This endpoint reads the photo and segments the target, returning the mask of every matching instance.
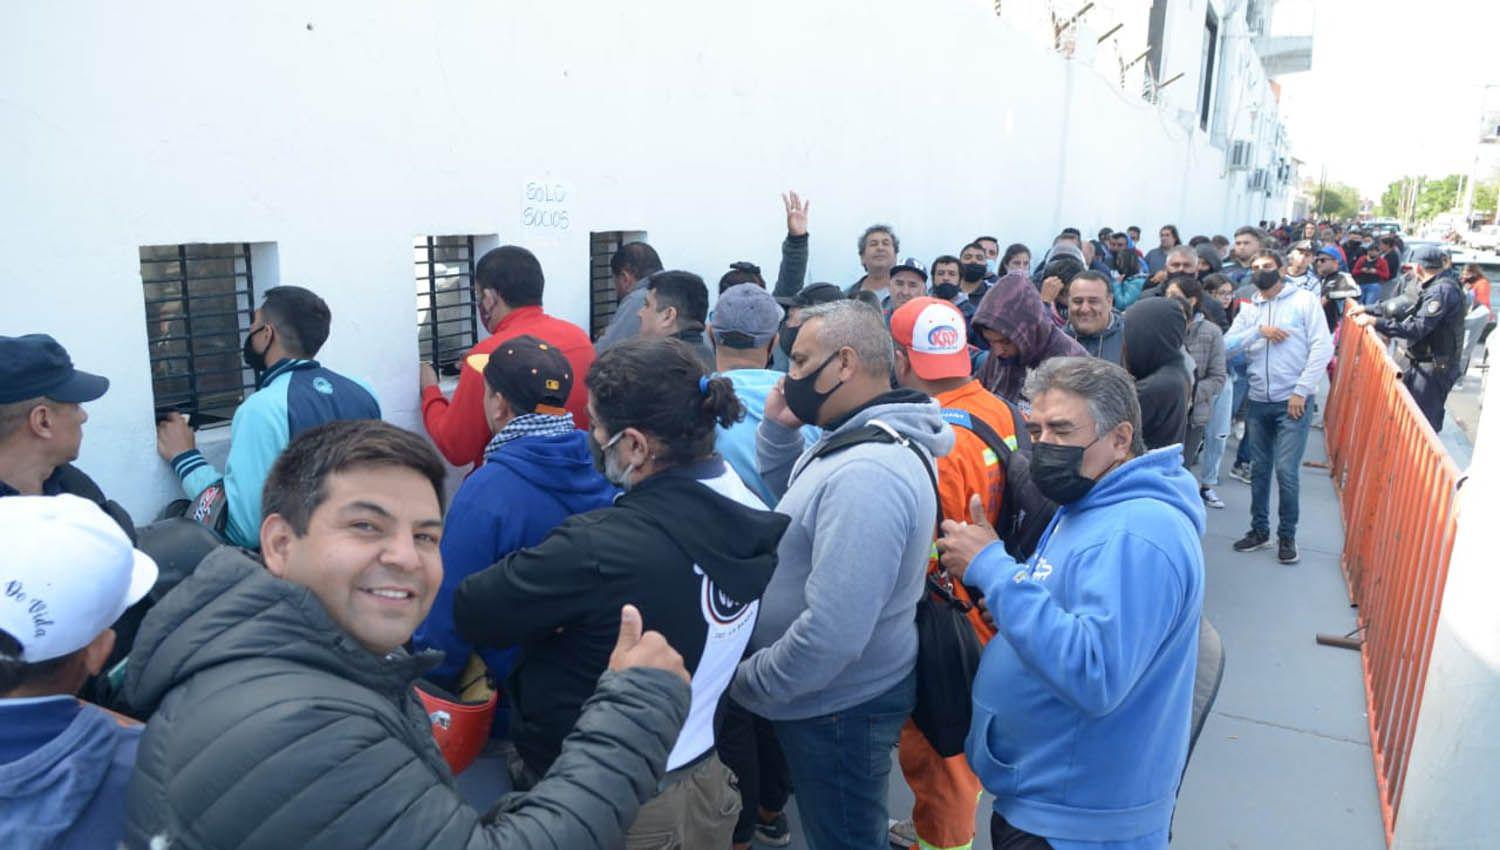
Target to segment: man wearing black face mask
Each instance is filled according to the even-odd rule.
[[[1333,352],[1328,324],[1317,295],[1284,282],[1282,257],[1274,251],[1261,251],[1250,260],[1250,280],[1258,291],[1242,305],[1225,339],[1226,354],[1246,353],[1249,389],[1245,406],[1246,440],[1250,447],[1252,500],[1250,531],[1232,546],[1238,552],[1249,552],[1270,547],[1269,500],[1273,469],[1279,486],[1277,542],[1279,562],[1290,565],[1300,560],[1294,537],[1299,517],[1300,469],[1310,423],[1306,403],[1315,393]]]
[[[937,546],[948,572],[984,594],[999,634],[986,645],[972,692],[974,713],[967,754],[975,773],[995,797],[991,829],[994,847],[1041,849],[1069,842],[1108,842],[1110,846],[1165,847],[1175,796],[1187,756],[1204,578],[1200,537],[1205,527],[1205,509],[1176,444],[1147,453],[1141,439],[1141,413],[1132,379],[1121,367],[1096,358],[1057,358],[1046,362],[1029,377],[1032,483],[1061,506],[1033,556],[1022,565],[1008,555],[973,498],[969,524],[946,519]]]
[[[188,498],[196,499],[204,490],[222,480],[227,502],[227,520],[222,532],[232,544],[251,549],[259,549],[262,488],[270,469],[292,438],[306,430],[333,420],[381,418],[380,408],[372,390],[362,382],[338,374],[312,359],[328,338],[332,314],[323,299],[303,287],[281,286],[269,289],[246,334],[243,350],[244,363],[256,373],[256,390],[235,411],[231,425],[229,455],[222,474],[197,450],[192,430],[182,414],[172,413],[158,424],[157,449],[162,458],[171,464]]]
[[[748,657],[739,667],[729,695],[748,710],[772,721],[788,760],[810,846],[821,848],[871,848],[887,841],[886,803],[891,751],[915,703],[916,605],[921,596],[938,503],[930,468],[933,457],[945,455],[954,444],[954,434],[931,399],[918,391],[889,389],[895,355],[881,312],[848,300],[806,309],[785,380],[768,395],[756,440],[760,476],[780,497],[775,510],[793,519],[777,550],[778,565],[765,592]],[[906,444],[865,440],[825,454],[823,449],[867,425],[900,435]],[[818,425],[826,433],[809,449],[799,431],[805,423]]]

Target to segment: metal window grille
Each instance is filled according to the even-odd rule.
[[[418,338],[422,357],[433,364],[441,375],[458,375],[463,355],[478,341],[478,325],[472,284],[475,264],[474,236],[425,236],[414,239],[414,261],[416,269]]]
[[[246,395],[254,389],[254,374],[244,366],[241,355],[243,332],[250,326],[254,310],[254,287],[251,251],[249,243],[148,245],[139,248],[140,272],[143,284],[154,400],[157,411],[176,410],[189,415],[196,426],[227,423]]]
[[[608,326],[616,311],[618,299],[611,270],[611,262],[614,254],[623,243],[625,235],[624,231],[591,232],[589,273],[590,287],[590,337],[597,340]]]

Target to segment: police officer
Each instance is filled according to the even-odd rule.
[[[1451,277],[1441,273],[1446,265],[1446,253],[1438,246],[1425,246],[1412,254],[1413,276],[1420,288],[1417,299],[1410,309],[1387,313],[1379,318],[1363,314],[1356,320],[1362,325],[1372,325],[1384,336],[1406,338],[1411,365],[1402,380],[1434,429],[1441,430],[1446,397],[1459,376],[1459,358],[1463,342],[1466,299]],[[1360,307],[1355,306],[1356,315],[1366,312]]]

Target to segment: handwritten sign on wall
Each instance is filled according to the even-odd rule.
[[[536,238],[560,237],[568,233],[572,225],[571,217],[573,210],[573,189],[569,182],[553,179],[536,178],[524,180],[521,213],[521,223],[523,230],[528,236]]]

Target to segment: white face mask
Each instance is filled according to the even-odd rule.
[[[616,445],[625,432],[621,431],[612,437],[602,448],[603,466],[602,473],[609,482],[628,492],[632,485],[631,479],[638,465],[632,464],[621,470],[611,453],[611,449]]]

